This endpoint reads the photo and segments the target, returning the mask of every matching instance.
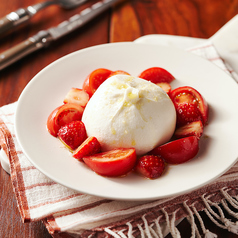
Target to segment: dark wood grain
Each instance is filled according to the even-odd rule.
[[[48,47],[37,52],[8,67],[0,72],[0,106],[16,101],[24,88],[27,84],[39,71],[52,62],[61,57],[72,52],[91,46],[111,42],[132,41],[141,36],[149,34],[166,34],[204,38],[209,38],[222,26],[238,13],[238,0],[145,0],[124,0],[80,29],[64,37]],[[0,237],[7,237],[46,238],[50,236],[41,221],[37,222],[23,224],[18,211],[15,197],[11,185],[10,176],[0,167],[0,176],[1,180],[0,187],[1,194],[0,207]],[[35,34],[39,31],[56,25],[82,10],[96,1],[90,1],[76,9],[68,11],[56,6],[52,6],[32,18],[29,24],[20,27],[15,31],[0,38],[0,52],[1,52]],[[10,1],[0,1],[0,18],[16,9],[37,3],[37,0],[12,0]],[[216,227],[202,212],[206,227],[220,237],[233,238],[238,236]],[[190,227],[185,220],[178,226],[183,237],[190,237]]]

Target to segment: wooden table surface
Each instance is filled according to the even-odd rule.
[[[32,54],[5,69],[0,72],[0,106],[8,104],[16,101],[24,88],[31,79],[35,75],[47,65],[65,55],[83,48],[110,42],[132,41],[141,36],[149,34],[164,34],[186,36],[202,38],[208,38],[213,35],[216,31],[238,13],[238,0],[126,0],[121,3],[113,7],[96,18],[83,27],[55,42],[48,47]],[[0,206],[0,237],[24,237],[28,238],[51,237],[44,226],[40,221],[31,223],[23,224],[21,221],[11,183],[10,176],[0,167],[0,189],[1,193]],[[97,1],[89,1],[76,9],[72,10],[64,10],[57,6],[52,6],[34,16],[28,24],[17,28],[14,32],[8,34],[0,38],[0,52],[6,50],[29,37],[35,34],[39,31],[54,26],[76,14]],[[14,10],[31,5],[38,2],[38,0],[12,0],[8,1],[0,1],[0,18]],[[216,227],[202,212],[202,216],[208,229],[215,233],[220,237],[233,238],[238,236]],[[190,227],[186,222],[182,222],[178,227],[181,232],[182,237],[190,237]]]

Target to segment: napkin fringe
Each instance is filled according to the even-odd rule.
[[[186,217],[191,227],[191,238],[199,237],[212,238],[217,236],[205,228],[205,225],[198,211],[204,211],[211,221],[219,227],[235,234],[238,234],[238,189],[237,180],[229,180],[237,172],[232,170],[223,176],[220,181],[210,186],[204,186],[201,190],[192,192],[173,199],[164,203],[164,208],[159,205],[147,210],[143,210],[141,214],[135,214],[130,217],[106,226],[97,227],[90,230],[78,231],[78,234],[73,234],[69,237],[92,238],[138,238],[163,238],[164,224],[174,238],[181,238],[179,230],[176,225],[176,221],[182,218]],[[24,223],[30,218],[27,200],[21,199],[21,195],[25,193],[25,186],[22,178],[22,174],[19,170],[19,161],[17,149],[15,148],[14,139],[5,123],[0,118],[0,143],[2,148],[9,157],[11,162],[11,175],[12,183],[18,183],[18,185],[13,186],[17,199],[19,210]],[[47,228],[53,237],[68,237],[70,236],[59,229],[49,229],[50,225]],[[46,218],[45,223],[50,222]],[[220,186],[224,188],[219,190]],[[184,201],[182,204],[178,201]]]
[[[184,201],[178,209],[172,212],[169,211],[169,207],[161,208],[162,209],[148,212],[140,217],[140,219],[134,219],[132,218],[123,224],[119,224],[116,226],[98,227],[91,230],[85,231],[77,237],[84,238],[126,238],[163,238],[164,225],[168,230],[173,238],[181,238],[181,235],[176,223],[178,219],[186,217],[191,227],[191,238],[215,238],[218,236],[206,228],[203,220],[199,212],[204,211],[208,218],[217,226],[230,232],[238,235],[238,193],[237,188],[231,187],[225,187],[214,193],[202,195],[191,203],[189,200]],[[217,197],[219,197],[222,196],[221,202],[217,202]]]

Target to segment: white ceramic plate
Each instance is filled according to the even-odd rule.
[[[238,99],[238,86],[227,74],[211,63],[199,57],[186,52],[162,46],[131,43],[116,43],[96,46],[75,52],[60,59],[46,67],[31,80],[20,96],[16,113],[16,132],[17,138],[25,154],[37,168],[54,181],[80,192],[111,199],[130,200],[144,200],[161,198],[184,193],[198,188],[219,176],[231,167],[236,161],[238,154],[238,109],[237,105]],[[103,67],[113,70],[124,70],[136,76],[142,71],[153,66],[163,67],[172,73],[177,78],[173,83],[173,88],[186,85],[196,88],[206,99],[210,107],[210,116],[209,125],[205,128],[204,135],[201,140],[201,147],[198,155],[191,161],[181,165],[171,166],[161,178],[154,180],[145,179],[132,173],[122,178],[108,178],[97,175],[84,165],[73,158],[68,150],[64,148],[58,140],[49,134],[46,128],[46,121],[52,110],[61,105],[64,97],[71,87],[81,87],[84,80],[89,73],[95,69]]]

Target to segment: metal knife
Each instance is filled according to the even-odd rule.
[[[88,0],[48,0],[43,2],[42,2],[31,5],[25,8],[21,8],[15,11],[10,13],[4,17],[0,19],[0,36],[4,35],[7,31],[9,31],[13,29],[17,26],[22,24],[28,21],[35,15],[40,11],[52,5],[60,5],[62,8],[67,9],[72,9],[77,7],[87,1]]]
[[[61,23],[58,26],[50,28],[47,30],[40,31],[40,32],[24,41],[0,54],[0,70],[4,69],[11,64],[26,56],[35,51],[47,46],[52,42],[82,26],[111,6],[119,0],[103,0],[96,3],[80,12],[80,13],[73,16],[68,20]]]

